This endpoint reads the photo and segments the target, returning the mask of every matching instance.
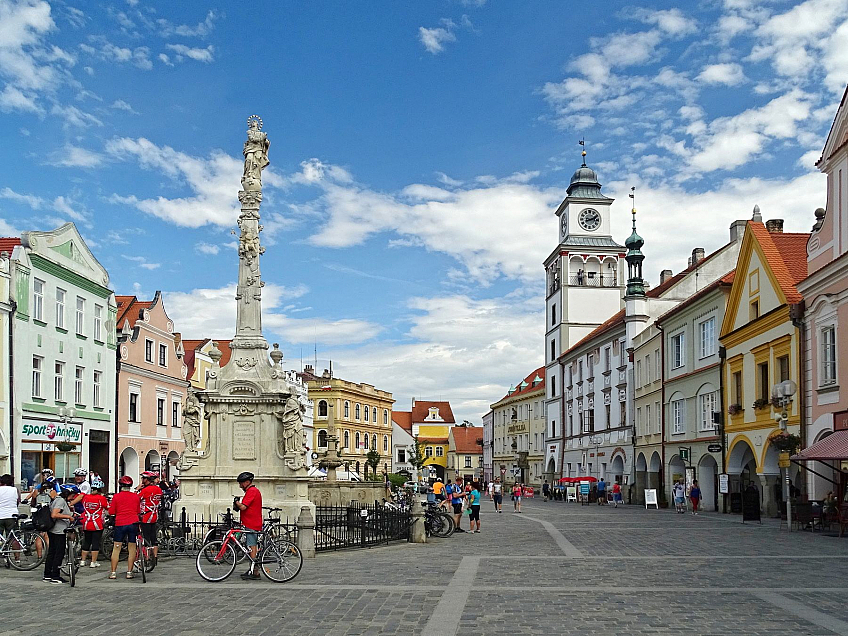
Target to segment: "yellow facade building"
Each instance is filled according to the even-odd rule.
[[[807,276],[806,245],[810,235],[782,233],[782,221],[763,222],[756,207],[754,219],[748,223],[740,251],[734,280],[721,330],[720,342],[724,350],[723,396],[726,443],[726,471],[729,477],[729,496],[732,510],[739,511],[741,507],[741,494],[751,483],[759,490],[764,515],[776,515],[782,494],[777,452],[768,439],[780,430],[775,418],[782,409],[772,404],[772,391],[775,384],[789,379],[799,384],[800,335],[798,326],[802,297],[795,286]],[[788,407],[788,432],[800,434],[800,395],[796,394]],[[790,476],[796,486],[801,484],[797,468],[792,468]]]

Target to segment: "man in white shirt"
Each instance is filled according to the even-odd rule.
[[[13,484],[13,479],[10,474],[0,475],[0,532],[6,534],[15,527],[15,520],[13,516],[18,514],[18,505],[20,502],[20,494]]]

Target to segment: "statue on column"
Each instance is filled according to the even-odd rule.
[[[305,413],[305,407],[296,396],[290,395],[281,408],[277,409],[275,414],[279,421],[277,442],[279,454],[283,457],[287,454],[303,454],[304,450],[303,414]]]
[[[244,145],[243,154],[245,158],[242,184],[245,190],[261,190],[261,171],[269,164],[268,153],[270,143],[265,132],[261,132],[262,120],[258,115],[251,115],[247,122],[249,127],[247,133],[248,138]]]
[[[192,391],[189,391],[183,406],[183,436],[186,443],[186,450],[196,453],[200,439],[201,419],[201,410],[199,401]]]

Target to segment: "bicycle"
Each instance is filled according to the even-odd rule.
[[[47,545],[41,534],[33,529],[24,529],[20,528],[20,522],[28,517],[24,514],[12,515],[15,522],[14,528],[5,535],[0,534],[0,558],[4,559],[6,569],[11,567],[20,571],[31,571],[43,563],[47,554]]]
[[[154,569],[156,565],[156,559],[153,553],[153,546],[148,546],[144,538],[141,528],[141,524],[136,524],[137,529],[136,536],[136,560],[133,569],[136,572],[141,573],[143,583],[146,583],[148,573]]]
[[[285,582],[293,579],[301,571],[303,560],[302,554],[295,544],[285,540],[271,538],[265,530],[259,531],[248,530],[241,525],[230,529],[222,541],[211,541],[203,545],[196,558],[196,568],[201,577],[210,582],[221,582],[232,574],[238,562],[237,550],[251,562],[251,569],[256,566],[270,580],[276,582]],[[236,535],[253,532],[259,536],[258,556],[256,560],[250,555],[250,551]]]
[[[449,513],[440,511],[437,504],[432,504],[424,508],[425,516],[424,521],[426,534],[441,538],[446,538],[452,535],[455,529],[455,520]]]
[[[65,550],[65,556],[59,570],[67,575],[71,587],[75,587],[76,577],[80,567],[80,552],[79,547],[80,545],[78,537],[77,530],[74,526],[70,526],[65,531],[65,539],[66,543]]]

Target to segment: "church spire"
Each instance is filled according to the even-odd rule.
[[[629,273],[626,290],[626,296],[645,296],[645,284],[642,274],[642,267],[644,256],[641,250],[644,244],[644,239],[637,233],[636,224],[635,187],[631,187],[631,192],[629,196],[633,201],[631,213],[632,213],[632,233],[625,242],[625,246],[628,250],[625,257],[628,264],[628,271]]]

